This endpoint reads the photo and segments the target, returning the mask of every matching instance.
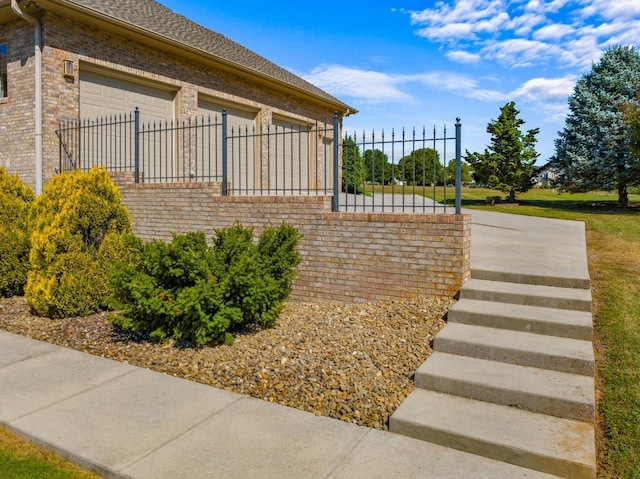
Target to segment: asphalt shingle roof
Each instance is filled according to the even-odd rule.
[[[314,85],[235,42],[221,34],[210,30],[165,7],[153,0],[67,0],[67,4],[75,4],[109,16],[113,18],[133,25],[166,38],[197,49],[267,76],[279,82],[294,86],[323,99],[348,107],[346,104]]]

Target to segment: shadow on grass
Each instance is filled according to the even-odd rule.
[[[532,207],[544,209],[550,209],[597,214],[610,214],[631,215],[640,214],[640,202],[631,203],[625,208],[619,207],[616,201],[563,200],[519,200],[518,204],[500,203],[492,206],[486,204],[485,200],[471,199],[462,199],[461,204],[463,208],[468,207],[472,208],[483,207],[487,209],[496,208],[505,208]],[[447,205],[454,205],[454,200],[447,199]]]

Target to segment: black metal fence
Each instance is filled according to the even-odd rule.
[[[376,211],[447,212],[448,205],[454,199],[455,213],[460,211],[460,176],[461,126],[457,118],[454,134],[448,136],[446,126],[438,135],[435,126],[431,135],[425,130],[386,134],[349,134],[339,137],[339,121],[336,114],[332,123],[277,123],[266,128],[229,126],[226,111],[219,116],[193,119],[179,124],[171,122],[141,122],[140,113],[137,109],[130,114],[87,120],[62,122],[56,132],[59,138],[59,171],[75,169],[87,170],[95,166],[104,166],[108,171],[132,171],[136,183],[203,181],[221,181],[223,195],[305,195],[312,194],[333,195],[333,211]]]

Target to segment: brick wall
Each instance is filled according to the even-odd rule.
[[[440,215],[430,214],[331,212],[331,196],[266,196],[258,197],[238,196],[220,197],[221,184],[198,183],[136,185],[120,177],[115,179],[122,189],[123,199],[131,215],[135,234],[147,240],[154,238],[170,241],[171,233],[201,230],[213,237],[213,229],[231,226],[236,221],[247,227],[252,227],[256,236],[266,227],[280,225],[283,221],[296,227],[303,236],[298,248],[303,258],[292,291],[292,299],[299,301],[351,302],[384,300],[430,296],[453,296],[470,276],[470,215]]]
[[[40,14],[43,31],[43,174],[45,183],[53,176],[59,165],[59,143],[55,132],[61,120],[78,119],[80,102],[79,91],[79,71],[85,66],[96,67],[135,79],[151,81],[176,91],[176,120],[180,122],[197,114],[199,95],[258,111],[256,127],[265,127],[271,123],[273,115],[306,121],[332,122],[333,110],[218,68],[210,64],[200,63],[163,51],[161,43],[151,46],[59,16],[44,9]],[[22,19],[0,25],[0,39],[6,39],[9,51],[8,76],[9,99],[0,100],[0,164],[13,173],[19,172],[26,183],[35,187],[34,104],[34,27]],[[64,59],[74,61],[75,78],[64,78],[62,69]]]
[[[7,43],[8,52],[7,71],[7,97],[0,99],[0,165],[12,174],[17,174],[35,189],[35,125],[34,120],[35,112],[34,108],[35,86],[33,79],[34,71],[34,27],[25,21],[15,21],[4,25],[0,26],[0,38]]]

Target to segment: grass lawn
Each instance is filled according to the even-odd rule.
[[[479,208],[495,211],[585,221],[587,230],[588,261],[592,284],[597,376],[598,421],[597,438],[599,478],[640,478],[640,195],[629,195],[630,207],[625,211],[617,208],[617,195],[601,192],[578,194],[558,194],[551,190],[535,189],[518,197],[519,206],[484,206],[485,197],[501,194],[495,191],[478,188],[463,188],[462,207]]]
[[[96,479],[100,477],[88,471],[83,470],[51,453],[31,444],[0,428],[0,479]]]

